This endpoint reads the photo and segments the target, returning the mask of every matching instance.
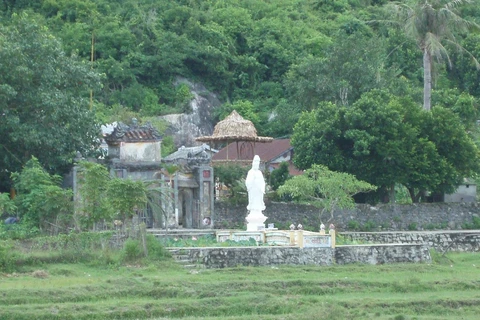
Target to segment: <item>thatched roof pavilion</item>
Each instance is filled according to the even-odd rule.
[[[253,154],[255,149],[255,142],[269,142],[273,141],[273,137],[258,137],[256,128],[250,120],[246,120],[234,110],[233,110],[231,114],[221,121],[216,125],[212,136],[204,136],[196,138],[197,141],[206,142],[226,142],[227,146],[231,142],[236,142],[237,146],[237,153],[239,156],[242,152],[242,149],[246,149],[246,142],[253,148]],[[238,145],[239,141],[241,143],[240,150]],[[239,159],[231,159],[235,161]],[[228,160],[228,153],[227,158]]]

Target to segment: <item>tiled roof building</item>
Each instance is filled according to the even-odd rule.
[[[265,169],[271,171],[277,168],[281,163],[286,161],[290,163],[289,170],[291,175],[298,175],[302,173],[292,165],[293,153],[293,148],[290,144],[290,139],[278,139],[271,142],[256,142],[254,148],[249,142],[241,143],[238,148],[236,143],[231,143],[217,153],[212,158],[212,162],[216,163],[229,162],[238,162],[250,165],[254,155],[258,155],[260,157],[262,165]]]

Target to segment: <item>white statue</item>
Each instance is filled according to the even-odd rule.
[[[265,205],[263,197],[264,197],[266,184],[262,173],[259,168],[260,164],[260,159],[258,155],[255,155],[252,163],[252,167],[249,171],[245,183],[248,193],[248,204],[247,209],[249,213],[246,218],[247,224],[247,231],[255,231],[264,230],[265,226],[264,224],[267,217],[263,215],[262,211],[265,210]]]
[[[260,164],[260,159],[258,155],[255,155],[252,163],[252,167],[249,171],[245,182],[248,193],[248,203],[247,210],[252,211],[261,211],[265,210],[265,204],[263,199],[265,192],[265,188],[266,184],[262,173],[259,168]]]

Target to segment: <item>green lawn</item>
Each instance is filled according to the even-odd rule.
[[[23,268],[21,273],[0,273],[0,319],[216,319],[397,319],[478,319],[480,314],[480,254],[451,254],[440,263],[427,264],[363,265],[320,267],[315,266],[243,267],[225,269],[199,270],[184,269],[169,259],[147,266],[100,267],[82,264],[46,264],[39,266]]]

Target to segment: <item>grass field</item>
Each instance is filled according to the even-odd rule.
[[[96,266],[89,264],[48,264],[25,267],[20,272],[0,274],[0,319],[243,319],[448,319],[480,319],[480,254],[449,254],[446,258],[437,255],[435,264],[360,265],[321,267],[313,266],[247,267],[189,270],[179,266],[170,259],[142,266]]]

